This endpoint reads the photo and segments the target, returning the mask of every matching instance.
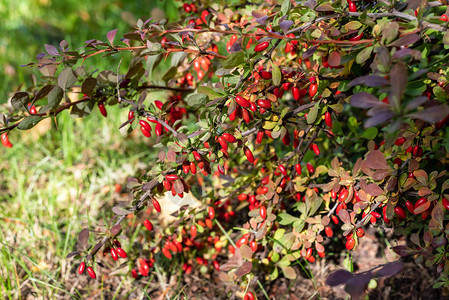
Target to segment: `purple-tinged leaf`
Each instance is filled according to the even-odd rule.
[[[78,236],[78,244],[83,247],[85,247],[87,244],[89,237],[89,230],[86,228],[85,228],[81,230]]]
[[[389,101],[394,107],[399,107],[401,99],[407,83],[407,78],[408,74],[407,67],[401,62],[397,62],[392,68],[390,72],[390,76],[391,90]]]
[[[81,252],[79,251],[74,251],[70,253],[66,256],[67,259],[77,255]]]
[[[351,81],[348,85],[350,87],[363,84],[370,87],[374,87],[385,86],[389,84],[388,80],[380,76],[372,75],[367,75],[365,76],[359,77]]]
[[[184,187],[181,181],[181,180],[178,179],[173,182],[173,188],[177,194],[180,194],[184,192]]]
[[[116,29],[109,31],[107,34],[107,38],[109,42],[111,45],[112,46],[113,46],[113,42],[117,32],[117,29]]]
[[[398,246],[392,247],[392,250],[397,254],[402,257],[404,257],[412,255],[418,252],[417,250],[410,248],[404,245],[400,245],[402,246]]]
[[[341,269],[343,270],[337,270],[329,274],[325,281],[326,285],[331,286],[331,287],[340,285],[346,283],[349,279],[353,277],[353,275],[351,272]]]
[[[401,49],[398,51],[396,51],[392,57],[392,60],[400,59],[408,55],[412,56],[413,58],[418,60],[421,59],[422,55],[422,54],[420,51],[408,48],[403,48],[405,49]]]
[[[56,47],[52,45],[46,44],[44,45],[46,46],[44,46],[48,54],[52,56],[58,56],[59,54],[59,53]]]
[[[384,123],[390,120],[394,115],[392,111],[388,108],[383,108],[376,110],[375,114],[371,109],[371,115],[373,115],[371,118],[367,119],[364,123],[364,127],[367,128],[379,125]],[[370,112],[367,113],[370,115]]]
[[[241,43],[242,39],[240,38],[230,47],[229,52],[230,53],[237,53],[241,51],[242,50],[241,45]]]
[[[282,21],[279,25],[281,29],[285,34],[293,24],[293,21],[289,20],[285,20],[283,21]]]
[[[116,206],[112,208],[112,210],[115,214],[120,215],[127,215],[131,213],[132,213],[132,212],[123,208],[119,206]]]
[[[394,47],[406,45],[413,44],[422,38],[419,35],[415,34],[411,34],[409,35],[403,36],[392,42],[389,46]]]
[[[66,90],[71,87],[76,83],[77,79],[77,78],[73,71],[70,67],[68,67],[61,71],[61,72],[58,77],[58,85],[64,90]]]
[[[317,50],[318,46],[319,45],[315,45],[315,46],[310,47],[303,53],[302,58],[303,59],[305,59],[313,55],[316,50]]]
[[[371,94],[366,92],[360,92],[358,93],[353,95],[350,100],[350,104],[355,107],[360,108],[368,108],[381,106],[385,106],[385,104],[378,99],[378,98]]]
[[[252,263],[248,261],[246,261],[236,270],[235,275],[240,277],[249,273],[252,269]]]
[[[111,228],[111,234],[112,236],[116,236],[120,231],[121,229],[121,225],[119,224],[115,225]]]
[[[63,40],[59,43],[61,50],[65,52],[67,50],[68,46],[68,42],[65,40]]]
[[[373,274],[377,277],[389,277],[395,275],[401,271],[403,270],[404,266],[402,262],[400,261],[394,261],[396,262],[392,262],[385,265],[380,269]]]
[[[436,248],[442,247],[447,245],[447,240],[444,235],[445,234],[441,234],[433,239],[432,244],[433,247]]]
[[[441,104],[443,105],[439,105],[426,108],[423,110],[415,113],[409,114],[407,116],[412,118],[416,118],[427,122],[434,123],[442,120],[447,116],[449,115],[449,106],[445,104]]]
[[[424,96],[418,96],[406,104],[406,111],[409,111],[415,109],[424,103],[427,102],[428,98]]]
[[[251,13],[253,17],[257,19],[258,18],[260,18],[265,16],[267,15],[263,12],[258,10],[253,10],[255,11],[251,11],[253,12]]]
[[[142,190],[144,191],[148,191],[152,189],[159,183],[157,179],[157,178],[158,177],[154,178],[150,181],[146,183],[142,186]]]
[[[366,164],[369,168],[374,169],[390,169],[389,165],[388,165],[384,156],[382,152],[378,150],[374,150],[369,152],[366,158]]]
[[[373,175],[372,176],[374,180],[382,180],[390,174],[390,170],[381,170],[383,169],[375,171]]]
[[[256,18],[256,20],[257,22],[262,25],[266,25],[265,24],[268,18],[268,16],[262,16],[264,17]]]
[[[48,93],[52,90],[54,86],[52,85],[47,85],[43,87],[42,87],[37,93],[33,100],[33,104],[36,101],[41,99],[48,95]]]
[[[364,294],[366,289],[369,282],[373,277],[373,274],[370,272],[366,272],[368,273],[356,274],[346,282],[345,289],[345,291],[349,293],[352,297],[352,299],[358,299]]]

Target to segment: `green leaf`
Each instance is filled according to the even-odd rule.
[[[376,127],[371,127],[367,129],[366,129],[361,136],[361,138],[364,138],[370,140],[374,139],[377,136],[378,130]]]
[[[198,93],[206,94],[212,100],[223,96],[223,95],[213,90],[213,89],[206,86],[201,86],[197,88]]]
[[[278,86],[280,84],[281,80],[281,72],[278,66],[272,62],[272,81],[275,86]]]
[[[11,105],[15,108],[19,110],[24,110],[29,102],[29,94],[26,92],[16,92],[11,99]]]
[[[281,228],[277,229],[273,237],[274,240],[278,240],[283,237],[284,233],[285,233],[285,229]]]
[[[314,123],[317,117],[318,112],[319,108],[319,102],[317,102],[310,110],[307,116],[307,123],[310,124]]]
[[[229,55],[223,63],[223,68],[228,69],[230,69],[238,66],[243,63],[244,63],[245,59],[245,55],[244,52],[240,51],[241,52],[236,52]]]
[[[370,57],[374,47],[371,46],[364,49],[360,52],[357,54],[356,59],[356,63],[361,64],[365,62]]]
[[[148,78],[150,78],[152,77],[152,73],[154,69],[162,60],[162,54],[159,54],[155,55],[149,55],[146,61],[146,65],[148,72]]]
[[[288,225],[296,221],[300,220],[300,219],[291,215],[287,213],[281,213],[277,216],[279,219],[279,223],[282,225]]]
[[[63,70],[62,70],[58,77],[58,84],[64,91],[69,88],[73,86],[76,83],[77,79],[72,69],[71,68],[67,68]]]
[[[352,116],[348,119],[348,123],[347,124],[349,128],[353,133],[357,134],[358,124],[357,119],[353,116]]]
[[[345,23],[345,28],[349,30],[354,30],[359,29],[362,25],[363,24],[358,21],[351,21],[346,24]]]
[[[45,118],[46,117],[38,116],[31,116],[24,118],[20,123],[17,128],[21,130],[26,130],[30,129],[39,123],[39,122]]]
[[[187,97],[186,101],[189,106],[194,107],[200,107],[205,106],[209,99],[209,97],[208,96],[204,94],[199,93],[197,94],[191,94]]]
[[[291,279],[291,280],[295,279],[297,274],[296,275],[295,269],[289,266],[283,266],[285,267],[281,267],[282,271],[284,275],[287,279]]]
[[[47,109],[51,110],[52,109],[57,107],[61,101],[63,97],[64,91],[58,86],[54,86],[54,88],[52,89],[48,95],[47,99],[48,101],[48,105]]]
[[[281,9],[282,15],[286,15],[289,11],[291,7],[291,3],[290,0],[284,0],[282,4]]]
[[[447,99],[447,95],[445,91],[439,86],[435,86],[433,89],[433,92],[434,94],[438,100],[442,100],[443,101]]]
[[[82,93],[87,95],[91,95],[95,88],[97,83],[97,81],[95,78],[89,77],[87,78],[86,78],[82,85],[81,91]]]
[[[177,73],[177,67],[173,67],[173,66],[169,68],[167,72],[163,75],[162,80],[166,82],[174,77]]]

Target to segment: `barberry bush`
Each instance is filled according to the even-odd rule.
[[[110,30],[102,40],[91,39],[80,48],[63,40],[57,45],[47,45],[35,62],[27,65],[38,69],[42,76],[31,85],[13,93],[7,106],[1,107],[0,122],[1,143],[12,152],[15,131],[30,129],[43,120],[68,110],[73,117],[107,117],[108,106],[117,106],[128,112],[128,119],[117,125],[117,129],[141,134],[157,157],[142,176],[128,179],[127,187],[134,199],[112,207],[112,218],[80,231],[75,250],[68,255],[78,266],[74,272],[96,279],[107,259],[129,264],[129,275],[137,280],[151,275],[158,266],[165,266],[167,272],[200,273],[216,272],[221,280],[235,283],[238,288],[231,290],[245,299],[254,299],[259,277],[273,281],[282,276],[292,280],[301,272],[308,274],[307,265],[328,255],[326,249],[355,251],[368,226],[394,228],[395,236],[405,238],[407,243],[391,247],[402,259],[412,258],[419,264],[434,267],[441,276],[435,280],[434,287],[448,286],[449,193],[448,165],[449,135],[449,91],[447,62],[449,57],[448,8],[439,1],[295,1],[248,3],[222,1],[182,3],[181,20],[139,20],[133,31],[118,37],[118,30]],[[342,285],[355,298],[360,297],[371,279],[395,275],[404,267],[400,260],[360,273],[339,270],[329,275],[327,285]],[[112,70],[98,70],[88,62],[92,56],[120,56],[120,63]],[[165,210],[162,198],[180,205],[166,223],[156,216]],[[165,92],[165,97],[154,100],[153,91]]]

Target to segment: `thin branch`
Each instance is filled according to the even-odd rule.
[[[147,89],[155,89],[168,90],[178,92],[192,92],[196,89],[181,88],[178,88],[165,86],[151,85],[147,84],[143,84],[137,88],[138,90]]]

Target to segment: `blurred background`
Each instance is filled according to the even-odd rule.
[[[97,220],[109,221],[112,204],[129,199],[123,189],[127,176],[135,176],[156,154],[147,140],[142,139],[141,134],[124,135],[117,129],[127,118],[127,110],[117,106],[107,107],[108,117],[104,119],[96,108],[89,117],[73,120],[66,111],[58,115],[55,122],[42,122],[31,130],[25,131],[16,130],[9,135],[14,147],[9,149],[0,146],[0,248],[0,299],[25,299],[82,298],[86,295],[94,295],[110,298],[114,295],[119,298],[126,298],[140,289],[127,274],[129,268],[119,271],[126,280],[119,276],[105,282],[99,280],[94,284],[88,284],[87,276],[75,276],[75,269],[80,262],[65,259],[66,254],[73,251],[77,235],[82,228],[97,226]],[[22,69],[21,65],[36,61],[36,55],[45,51],[44,44],[58,45],[64,38],[73,49],[83,46],[85,40],[94,39],[106,40],[107,31],[118,29],[116,41],[125,33],[130,32],[138,19],[146,20],[151,16],[164,16],[170,21],[177,20],[179,2],[151,0],[116,1],[98,0],[0,0],[0,105],[5,105],[12,92],[23,89],[19,83],[30,82],[30,73],[39,76],[39,72],[31,66]],[[103,59],[95,57],[85,62],[86,66],[92,68],[116,70],[120,56]],[[124,244],[125,250],[129,251],[130,245]],[[125,60],[121,70],[126,68]]]

